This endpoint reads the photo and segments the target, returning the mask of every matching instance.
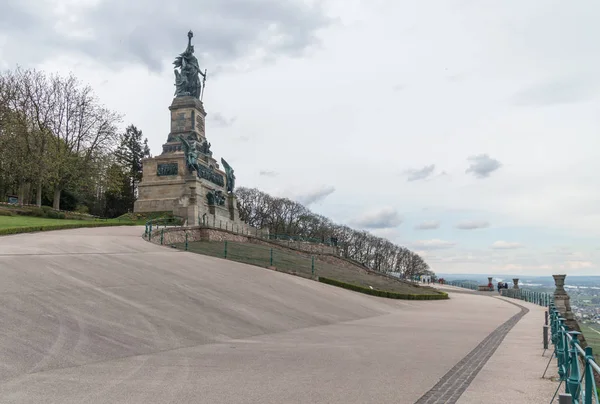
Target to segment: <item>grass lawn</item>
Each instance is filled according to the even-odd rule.
[[[48,230],[55,230],[72,228],[87,227],[124,225],[141,224],[136,222],[114,219],[110,219],[106,220],[102,219],[79,220],[75,219],[54,219],[29,216],[0,216],[0,235],[5,235]]]
[[[81,220],[53,219],[28,216],[0,216],[0,229],[12,228],[25,227],[42,227],[59,225],[66,224],[76,224],[88,222]]]
[[[227,242],[227,259],[263,267],[274,266],[281,272],[294,273],[300,276],[310,278],[312,274],[312,258],[310,254],[295,253],[273,247],[272,264],[271,263],[271,248],[265,246],[247,243],[241,243]],[[359,286],[380,290],[406,294],[433,294],[437,292],[429,288],[418,287],[380,275],[370,273],[358,267],[339,267],[318,259],[315,255],[314,268],[315,275]],[[188,251],[221,258],[225,258],[225,242],[189,242]],[[183,244],[177,244],[176,248],[184,248]]]
[[[600,359],[600,325],[591,326],[587,324],[581,324],[580,326],[583,332],[585,338],[589,346],[592,347],[596,361],[598,362]]]

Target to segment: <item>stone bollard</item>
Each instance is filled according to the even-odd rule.
[[[519,278],[513,278],[513,289],[519,289],[519,284],[518,286]]]
[[[560,314],[565,320],[565,324],[570,330],[574,331],[581,332],[581,328],[575,318],[570,305],[570,298],[565,289],[564,288],[566,275],[552,275],[555,281],[554,304]],[[587,343],[583,335],[580,335],[579,341],[582,348],[586,348]]]

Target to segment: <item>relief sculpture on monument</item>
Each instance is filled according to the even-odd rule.
[[[226,170],[227,190],[229,193],[233,193],[233,191],[235,187],[235,177],[233,168],[222,158],[221,157],[221,161]]]
[[[198,159],[203,146],[193,139],[187,139],[183,136],[179,136],[178,138],[182,143],[187,165],[189,172],[196,172],[197,176],[212,182],[217,185],[224,186],[223,178],[220,174],[198,162]],[[208,144],[207,148],[211,147]],[[204,146],[205,150],[206,146]]]

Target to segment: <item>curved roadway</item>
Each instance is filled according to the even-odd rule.
[[[502,323],[518,313],[520,308],[502,301],[472,294],[453,294],[449,301],[408,302],[376,298],[269,270],[150,244],[140,238],[143,228],[112,227],[61,231],[0,237],[0,402],[5,403],[311,403],[414,403],[437,383],[445,374]]]

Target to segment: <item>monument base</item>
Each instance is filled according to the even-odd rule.
[[[236,197],[230,193],[225,197],[222,205],[218,203],[209,203],[209,194],[213,192],[220,187],[199,177],[193,173],[188,173],[183,153],[173,153],[143,160],[143,180],[138,187],[138,198],[134,204],[134,212],[139,213],[171,212],[176,216],[183,218],[188,226],[204,225],[217,228],[230,229],[250,230],[249,226],[240,220]]]

